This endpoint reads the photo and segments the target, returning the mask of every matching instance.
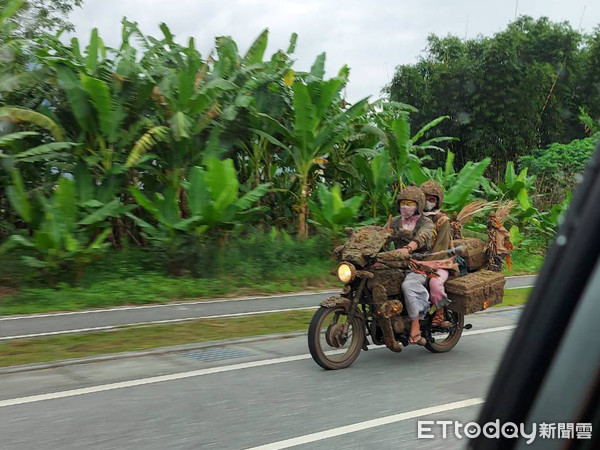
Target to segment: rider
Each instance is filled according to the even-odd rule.
[[[400,215],[393,218],[389,225],[392,232],[392,240],[398,250],[406,256],[418,250],[422,252],[427,251],[431,248],[432,238],[434,227],[433,222],[423,214],[423,210],[425,202],[425,196],[419,187],[409,186],[400,191],[398,198],[398,208]],[[426,288],[426,275],[415,272],[409,272],[402,283],[402,289],[408,314],[411,320],[410,343],[424,345],[428,342],[421,335],[419,321],[430,308],[429,299],[429,294]]]
[[[448,216],[440,209],[443,202],[443,190],[441,185],[433,180],[429,180],[420,185],[426,200],[424,210],[424,215],[428,217],[433,221],[434,225],[432,253],[440,253],[452,248],[451,225]],[[436,306],[437,310],[435,315],[432,321],[432,325],[444,328],[451,327],[451,322],[444,320],[443,306],[449,303],[445,291],[444,284],[448,278],[449,274],[448,270],[444,268],[436,268],[437,277],[431,277],[429,281],[429,291],[431,303]],[[440,260],[446,256],[433,256],[425,259],[434,260]]]

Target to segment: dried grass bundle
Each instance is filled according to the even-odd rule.
[[[498,202],[489,202],[478,200],[468,204],[461,210],[457,216],[457,219],[460,224],[463,225],[469,222],[475,215],[479,213],[493,208],[497,206]]]
[[[516,202],[511,200],[510,201],[500,204],[496,211],[496,219],[501,223],[499,224],[503,224],[509,216],[510,212],[516,204]]]

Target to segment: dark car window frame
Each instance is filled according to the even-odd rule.
[[[592,273],[597,264],[600,253],[600,145],[574,194],[572,202],[558,231],[556,240],[549,250],[544,265],[517,327],[497,371],[478,420],[480,424],[498,420],[502,423],[512,422],[516,424],[525,423],[574,312]],[[513,449],[518,441],[514,439],[487,439],[483,435],[467,444],[474,449]]]
[[[575,425],[579,423],[592,423],[593,419],[588,413],[598,406],[597,399],[599,376],[600,346],[600,332],[597,319],[600,318],[600,263],[598,263],[586,290],[575,312],[541,388],[531,410],[525,429],[530,431],[533,423],[538,425],[542,423],[555,424],[562,423]],[[530,448],[548,450],[565,448],[563,439],[550,440],[538,437],[532,444],[527,444],[522,440],[518,443],[517,449]],[[577,441],[573,441],[569,448],[575,448]]]

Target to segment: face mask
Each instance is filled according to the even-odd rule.
[[[425,207],[425,211],[432,211],[436,208],[437,204],[438,203],[432,202],[426,202]]]
[[[416,207],[414,206],[401,206],[400,210],[402,218],[404,219],[408,219],[414,215],[416,211]]]

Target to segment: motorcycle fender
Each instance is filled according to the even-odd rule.
[[[345,309],[346,312],[350,310],[351,302],[348,298],[343,297],[339,296],[333,296],[326,299],[321,302],[319,306],[330,308],[341,306]]]

